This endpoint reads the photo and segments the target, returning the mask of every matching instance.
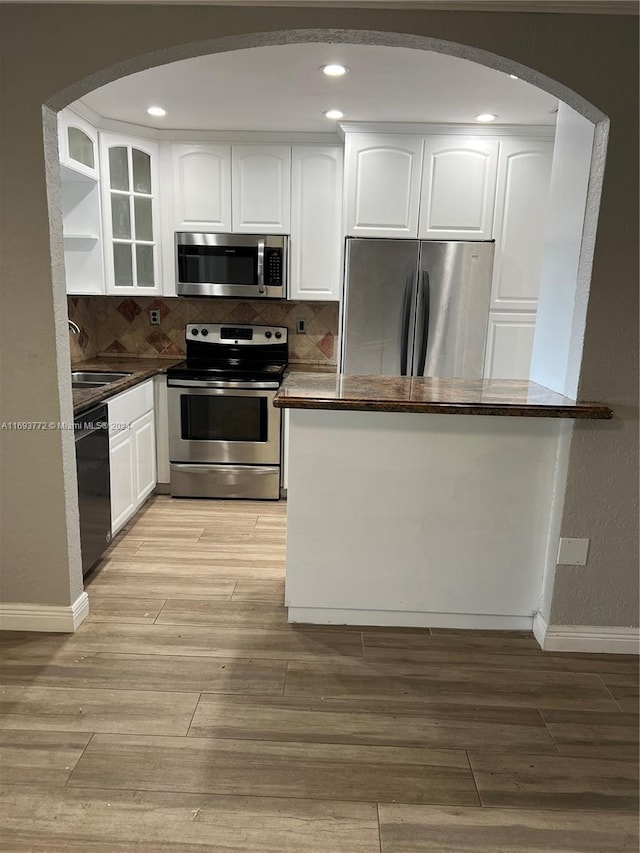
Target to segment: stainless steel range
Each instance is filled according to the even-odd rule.
[[[281,448],[281,412],[273,407],[273,401],[288,365],[287,327],[220,324],[189,324],[186,329],[186,361],[167,370],[171,495],[179,497],[278,499],[280,494]]]

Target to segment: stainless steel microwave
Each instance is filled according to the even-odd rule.
[[[198,233],[177,232],[175,236],[177,294],[184,296],[216,296],[242,298],[286,298],[288,262],[288,237],[275,235]]]

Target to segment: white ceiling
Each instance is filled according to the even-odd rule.
[[[101,116],[164,129],[333,132],[336,126],[321,114],[334,107],[344,112],[344,121],[468,123],[479,113],[490,112],[499,115],[498,124],[553,125],[556,117],[551,112],[558,103],[552,96],[524,82],[466,60],[432,52],[393,47],[335,44],[293,44],[232,51],[172,63],[122,78],[83,97],[81,101]],[[320,65],[339,62],[351,68],[346,76],[333,80],[319,71]],[[165,107],[167,114],[163,119],[149,117],[145,111],[150,104]]]

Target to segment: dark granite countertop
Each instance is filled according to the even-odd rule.
[[[329,363],[307,362],[289,362],[287,370],[287,374],[293,372],[298,373],[302,372],[307,373],[313,373],[330,374],[335,376],[337,372],[337,365]]]
[[[274,401],[275,407],[282,408],[393,412],[534,417],[607,419],[613,416],[612,409],[597,403],[577,402],[529,381],[509,380],[474,380],[428,377],[423,378],[307,373],[294,372],[287,376]]]
[[[168,367],[178,363],[183,359],[176,358],[119,358],[98,357],[73,364],[70,370],[77,371],[109,371],[128,372],[129,376],[105,386],[94,388],[73,390],[74,415],[80,414],[101,402],[122,392],[152,377],[157,374],[165,372]]]

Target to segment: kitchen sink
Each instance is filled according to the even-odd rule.
[[[101,387],[112,383],[131,375],[130,372],[89,371],[72,371],[71,375],[72,379],[72,388],[75,389]]]

